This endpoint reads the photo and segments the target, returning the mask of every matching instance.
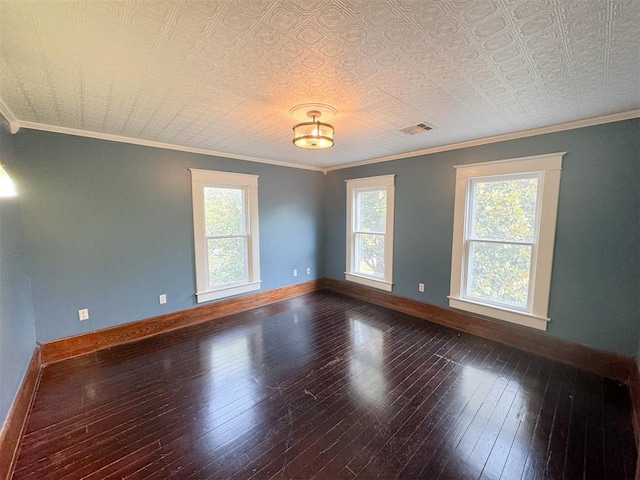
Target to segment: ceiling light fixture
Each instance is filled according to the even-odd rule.
[[[321,149],[328,148],[334,145],[334,128],[331,124],[321,122],[317,119],[324,116],[330,120],[335,115],[336,111],[334,108],[323,104],[303,104],[295,107],[290,110],[291,116],[298,120],[305,120],[304,115],[312,120],[296,124],[293,128],[294,133],[293,144],[297,147],[307,149]]]

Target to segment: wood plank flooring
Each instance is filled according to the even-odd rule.
[[[334,293],[321,291],[203,324],[46,366],[19,454],[13,479],[166,479],[308,479],[397,479],[515,479],[634,478],[636,458],[629,391],[618,383],[502,345]]]

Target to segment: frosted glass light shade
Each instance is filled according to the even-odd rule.
[[[333,134],[334,136],[334,129],[332,125],[325,123],[314,121],[316,122],[306,122],[298,124],[293,127],[294,135],[293,144],[299,148],[312,149],[320,149],[330,147],[334,145]]]

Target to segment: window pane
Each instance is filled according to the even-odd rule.
[[[209,285],[213,287],[231,283],[244,282],[248,281],[247,266],[247,240],[244,236],[240,238],[224,238],[208,239]]]
[[[244,190],[237,188],[222,188],[204,187],[205,205],[205,214],[206,236],[229,235],[241,235],[245,233],[245,219]]]
[[[514,307],[523,308],[527,307],[530,273],[531,251],[532,247],[528,245],[498,244],[481,242],[470,242],[468,274],[466,296]]]
[[[383,278],[384,274],[384,250],[385,240],[384,235],[376,234],[355,234],[355,257],[354,268],[355,272],[363,275],[372,276]]]
[[[356,231],[384,233],[386,229],[386,189],[373,191],[358,191],[356,194]]]
[[[538,182],[537,178],[531,178],[497,181],[479,181],[473,183],[473,196],[472,237],[479,239],[492,239],[510,241],[533,241],[535,237],[535,218]]]

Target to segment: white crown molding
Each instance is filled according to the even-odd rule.
[[[262,158],[216,151],[207,149],[197,148],[190,147],[123,136],[51,125],[17,120],[16,124],[20,127],[28,129],[38,130],[85,137],[117,142],[185,152],[255,162],[291,168],[303,169],[323,172],[322,168],[313,166],[303,165]]]
[[[16,134],[20,128],[20,123],[11,110],[0,97],[0,113],[6,120],[9,124],[10,130],[12,134]]]
[[[626,120],[640,117],[640,109],[609,115],[596,117],[544,127],[482,138],[387,156],[374,158],[330,167],[320,167],[296,164],[263,158],[229,153],[128,137],[25,121],[18,120],[0,97],[0,113],[7,121],[13,134],[17,133],[20,128],[24,128],[112,141],[212,156],[242,160],[279,166],[323,172],[325,175],[331,171],[385,162],[465,148],[512,140],[522,138]]]
[[[468,141],[434,147],[416,151],[398,154],[329,167],[324,169],[325,176],[329,171],[338,170],[372,164],[437,153],[476,146],[506,141],[516,139],[586,127],[626,120],[640,117],[640,109],[631,111],[586,119],[533,129],[487,137]]]

